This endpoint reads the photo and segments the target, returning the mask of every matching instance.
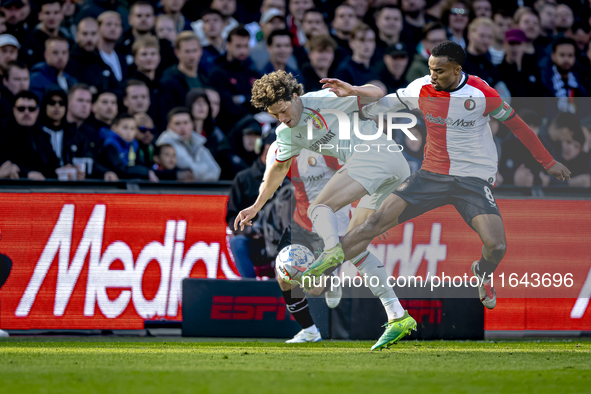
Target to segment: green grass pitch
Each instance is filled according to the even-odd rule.
[[[591,393],[591,341],[578,339],[545,341],[403,341],[385,352],[369,352],[372,342],[326,341],[314,344],[286,345],[277,341],[255,341],[251,340],[217,341],[166,338],[10,338],[0,341],[0,393],[142,393],[299,393],[510,393]]]

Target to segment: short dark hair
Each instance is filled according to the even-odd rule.
[[[37,106],[41,105],[40,104],[39,98],[36,94],[29,90],[25,90],[18,93],[14,96],[14,102],[15,104],[17,100],[22,98],[24,99],[29,99],[34,100]]]
[[[125,95],[127,95],[127,90],[129,87],[136,86],[144,86],[147,88],[148,88],[147,84],[143,81],[136,79],[130,79],[126,81],[125,86]]]
[[[571,38],[564,37],[560,37],[552,42],[552,53],[556,52],[558,46],[563,45],[572,45],[575,49],[576,51],[577,46],[575,41]]]
[[[313,8],[311,8],[304,11],[304,16],[309,13],[317,13],[321,14],[323,18],[325,21],[326,22],[325,14],[319,9],[315,7]]]
[[[466,55],[463,48],[458,44],[452,41],[445,41],[434,48],[431,53],[431,56],[438,57],[447,57],[450,62],[454,62],[461,66],[464,64],[465,59]]]
[[[157,145],[155,146],[153,156],[160,156],[161,152],[164,148],[173,148],[174,150],[174,146],[170,144],[166,143],[165,144]]]
[[[504,9],[499,9],[495,11],[494,10],[492,17],[493,15],[493,21],[495,15],[499,15],[503,17],[504,18],[512,18],[513,16],[514,15],[510,12]]]
[[[111,125],[111,126],[115,126],[122,122],[122,121],[130,119],[135,121],[134,117],[128,113],[127,112],[123,112],[125,113],[118,114],[114,119]]]
[[[272,45],[275,37],[280,36],[288,36],[290,39],[290,43],[293,36],[288,30],[284,29],[278,29],[280,30],[276,30],[272,31],[267,39],[267,45]]]
[[[69,99],[74,95],[76,91],[80,90],[84,90],[89,92],[90,93],[92,98],[92,93],[90,85],[83,83],[77,83],[75,84],[69,88],[68,93],[68,97]]]
[[[250,38],[250,33],[245,29],[244,25],[239,25],[233,29],[228,33],[227,42],[231,42],[233,36],[237,36]]]
[[[58,37],[51,37],[49,38],[45,41],[44,50],[48,50],[47,49],[52,42],[65,42],[69,47],[69,43],[67,39],[61,36],[56,36]]]
[[[528,108],[525,108],[520,111],[519,115],[524,122],[531,127],[532,126],[537,127],[541,126],[542,122],[542,118],[537,112],[533,110]]]
[[[426,39],[427,35],[431,32],[437,30],[442,30],[446,31],[446,27],[443,23],[439,22],[430,22],[423,26],[423,27],[421,31],[422,35],[422,39]]]
[[[24,62],[16,60],[17,61],[12,61],[8,62],[6,66],[2,70],[4,74],[3,78],[6,79],[9,77],[10,70],[14,68],[16,68],[29,71],[27,66]]]
[[[147,6],[151,7],[154,12],[154,6],[148,2],[143,0],[139,0],[141,1],[136,1],[132,3],[129,7],[129,11],[130,15],[132,11],[135,7],[143,6]]]
[[[214,14],[218,15],[223,21],[224,17],[220,11],[219,10],[210,8],[207,8],[201,12],[199,18],[200,19],[207,15]]]
[[[396,5],[392,4],[385,4],[380,6],[374,11],[373,15],[375,20],[385,9],[393,9],[398,10],[402,15],[402,11],[400,7]]]
[[[193,119],[191,113],[190,109],[186,107],[179,106],[173,108],[168,112],[167,117],[167,123],[171,123],[170,122],[174,116],[181,114],[187,114],[191,119],[192,120]]]
[[[46,5],[55,3],[59,3],[61,7],[62,1],[60,0],[42,0],[38,2],[38,9],[40,13],[41,11],[43,6]]]
[[[313,37],[308,41],[308,45],[310,52],[316,50],[323,51],[329,48],[336,52],[338,45],[334,39],[328,35],[321,35]]]
[[[576,134],[577,133],[582,132],[581,124],[580,120],[577,115],[571,113],[565,112],[559,112],[559,114],[552,119],[551,123],[554,127],[563,128],[567,128],[572,131]]]

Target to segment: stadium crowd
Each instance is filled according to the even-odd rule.
[[[372,82],[389,94],[429,72],[427,62],[431,49],[447,39],[463,45],[468,55],[463,70],[480,77],[499,91],[538,135],[550,152],[573,172],[570,182],[551,180],[517,138],[496,121],[490,122],[499,153],[498,183],[527,186],[563,183],[573,186],[591,187],[589,148],[591,144],[591,93],[590,1],[508,0],[493,3],[489,0],[283,0],[244,1],[230,0],[142,0],[131,2],[120,0],[0,0],[0,178],[40,180],[49,179],[100,179],[113,182],[120,179],[171,180],[205,182],[235,179],[240,170],[261,176],[264,149],[276,123],[268,114],[260,113],[250,103],[251,84],[263,74],[282,69],[294,74],[308,91],[322,89],[319,79],[330,76],[358,85]],[[417,142],[397,135],[413,171],[420,169],[426,134],[423,122],[413,129]]]

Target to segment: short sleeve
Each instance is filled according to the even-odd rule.
[[[356,96],[339,97],[334,93],[327,89],[324,90],[310,93],[301,97],[302,101],[304,107],[331,109],[339,110],[347,114],[361,110],[360,98]]]
[[[277,138],[276,140],[277,144],[276,161],[280,162],[284,162],[296,156],[298,156],[303,148],[292,143],[291,136],[291,129],[287,127],[281,127],[277,129]]]
[[[366,118],[371,118],[378,115],[380,113],[395,112],[405,110],[412,110],[418,108],[418,101],[422,87],[428,82],[427,77],[423,77],[414,81],[405,88],[398,89],[396,93],[387,95],[376,102],[365,106],[362,111],[363,116]]]

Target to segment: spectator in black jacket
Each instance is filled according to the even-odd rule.
[[[252,63],[249,57],[249,43],[250,35],[244,27],[237,27],[230,32],[228,36],[227,49],[226,56],[218,59],[218,67],[211,75],[209,84],[219,92],[221,97],[221,107],[220,114],[218,118],[218,124],[222,130],[230,130],[235,123],[246,114],[252,114],[260,112],[250,104],[252,86],[255,80],[259,78],[260,74],[252,68]]]
[[[33,55],[29,58],[32,60],[31,64],[35,64],[44,61],[43,54],[45,43],[46,40],[51,37],[59,37],[68,38],[66,34],[60,30],[60,25],[64,18],[62,7],[62,2],[59,0],[42,0],[39,4],[39,12],[38,14],[40,23],[34,28],[32,36],[34,38],[30,42],[31,46],[28,48],[33,50]]]
[[[278,70],[282,70],[293,75],[297,79],[299,83],[303,83],[303,79],[298,69],[291,68],[288,64],[288,61],[291,57],[294,51],[292,44],[292,36],[290,32],[286,30],[276,30],[271,33],[267,39],[267,48],[269,55],[269,61],[261,71],[262,75],[271,73]]]
[[[370,67],[370,63],[376,47],[376,40],[375,33],[366,23],[358,23],[353,30],[351,39],[349,44],[353,52],[353,56],[339,66],[334,73],[334,77],[354,85],[360,86],[378,78],[376,73]]]
[[[22,91],[29,90],[30,80],[29,70],[23,62],[13,61],[8,63],[6,69],[6,75],[3,76],[2,80],[2,84],[0,87],[0,96],[8,101],[12,107],[14,103],[14,96]]]
[[[151,117],[145,113],[137,113],[132,116],[137,126],[135,138],[138,143],[137,159],[137,163],[146,167],[152,168],[154,164],[153,158],[155,149],[154,140],[156,135],[158,134],[153,121]]]
[[[208,95],[205,89],[197,88],[192,90],[187,94],[186,105],[191,111],[194,123],[194,131],[207,139],[205,146],[209,150],[221,169],[220,179],[225,180],[229,180],[233,179],[236,173],[248,167],[247,163],[233,151],[224,133],[215,124],[212,108]]]
[[[137,126],[133,117],[125,113],[119,115],[114,119],[110,129],[106,128],[101,129],[101,137],[103,137],[103,149],[101,159],[102,163],[118,174],[118,178],[129,179],[148,179],[153,182],[157,182],[159,180],[152,169],[137,163],[137,154],[139,149],[139,145],[135,138],[137,131]]]
[[[78,80],[64,71],[69,60],[69,45],[66,39],[61,37],[53,37],[46,40],[45,45],[45,56],[46,62],[37,64],[31,71],[30,86],[30,90],[36,93],[40,99],[44,97],[46,92],[61,88],[65,93],[72,86],[78,82]]]
[[[96,87],[98,91],[108,90],[112,90],[122,94],[122,90],[119,82],[110,68],[102,59],[97,48],[99,37],[98,30],[99,32],[98,22],[92,18],[88,17],[81,20],[78,24],[76,39],[76,44],[70,52],[70,59],[66,68],[66,72],[73,76],[80,82]]]
[[[110,126],[118,114],[117,96],[112,92],[106,91],[100,93],[95,96],[95,100],[92,107],[92,115],[87,123],[92,127],[100,131],[101,128]]]
[[[328,77],[333,67],[335,52],[337,48],[336,40],[327,35],[323,36],[318,36],[314,37],[308,41],[309,52],[308,55],[310,62],[303,65],[301,70],[305,92],[309,92],[321,90],[323,85],[320,80]]]
[[[398,89],[406,86],[407,84],[405,76],[409,63],[409,54],[406,45],[403,43],[398,43],[388,46],[383,56],[383,61],[376,66],[376,70],[378,74],[378,80],[384,83],[387,89],[388,94],[395,93]]]
[[[93,126],[88,122],[91,114],[92,102],[92,94],[89,85],[83,84],[76,84],[68,91],[68,106],[67,110],[66,121],[74,126],[77,133],[82,135],[88,140],[93,159],[92,163],[87,163],[87,170],[89,177],[94,178],[103,179],[106,181],[118,181],[118,176],[96,160],[100,156],[102,148],[102,142],[99,136],[99,129]],[[104,124],[99,127],[108,126]]]
[[[117,47],[117,51],[127,56],[132,54],[132,46],[137,39],[151,35],[154,29],[155,24],[154,7],[148,2],[141,0],[133,3],[129,10],[129,16],[128,20],[130,27],[122,36],[119,44]]]
[[[123,104],[126,108],[129,115],[133,116],[138,113],[147,113],[151,103],[150,100],[150,93],[146,84],[142,81],[131,79],[126,82],[125,93],[123,100]]]
[[[389,46],[398,43],[413,42],[412,34],[409,29],[404,29],[404,19],[401,9],[393,5],[382,5],[374,14],[378,35],[376,38],[376,48],[372,59],[372,63],[382,62],[384,54]]]
[[[7,66],[9,62],[17,60],[19,55],[19,50],[21,46],[17,39],[13,36],[9,34],[2,34],[0,37],[0,75],[3,75],[4,70]]]
[[[161,105],[163,114],[167,114],[171,108],[184,105],[186,95],[191,88],[204,87],[204,82],[199,72],[199,64],[202,52],[201,45],[197,36],[192,32],[187,31],[179,34],[176,41],[175,48],[175,54],[179,60],[178,65],[172,66],[165,71],[161,79],[162,92]]]
[[[115,48],[122,35],[122,22],[121,15],[114,11],[106,11],[99,15],[97,19],[99,26],[99,39],[98,44],[99,54],[102,59],[111,69],[117,81],[122,82],[127,78],[128,65],[132,63],[132,59],[127,60],[123,53],[117,52]]]
[[[154,154],[154,163],[155,161],[154,169],[155,173],[160,180],[177,180],[187,182],[194,182],[195,180],[191,171],[189,170],[180,169],[177,165],[177,160],[175,148],[169,144],[163,144],[155,147]]]

